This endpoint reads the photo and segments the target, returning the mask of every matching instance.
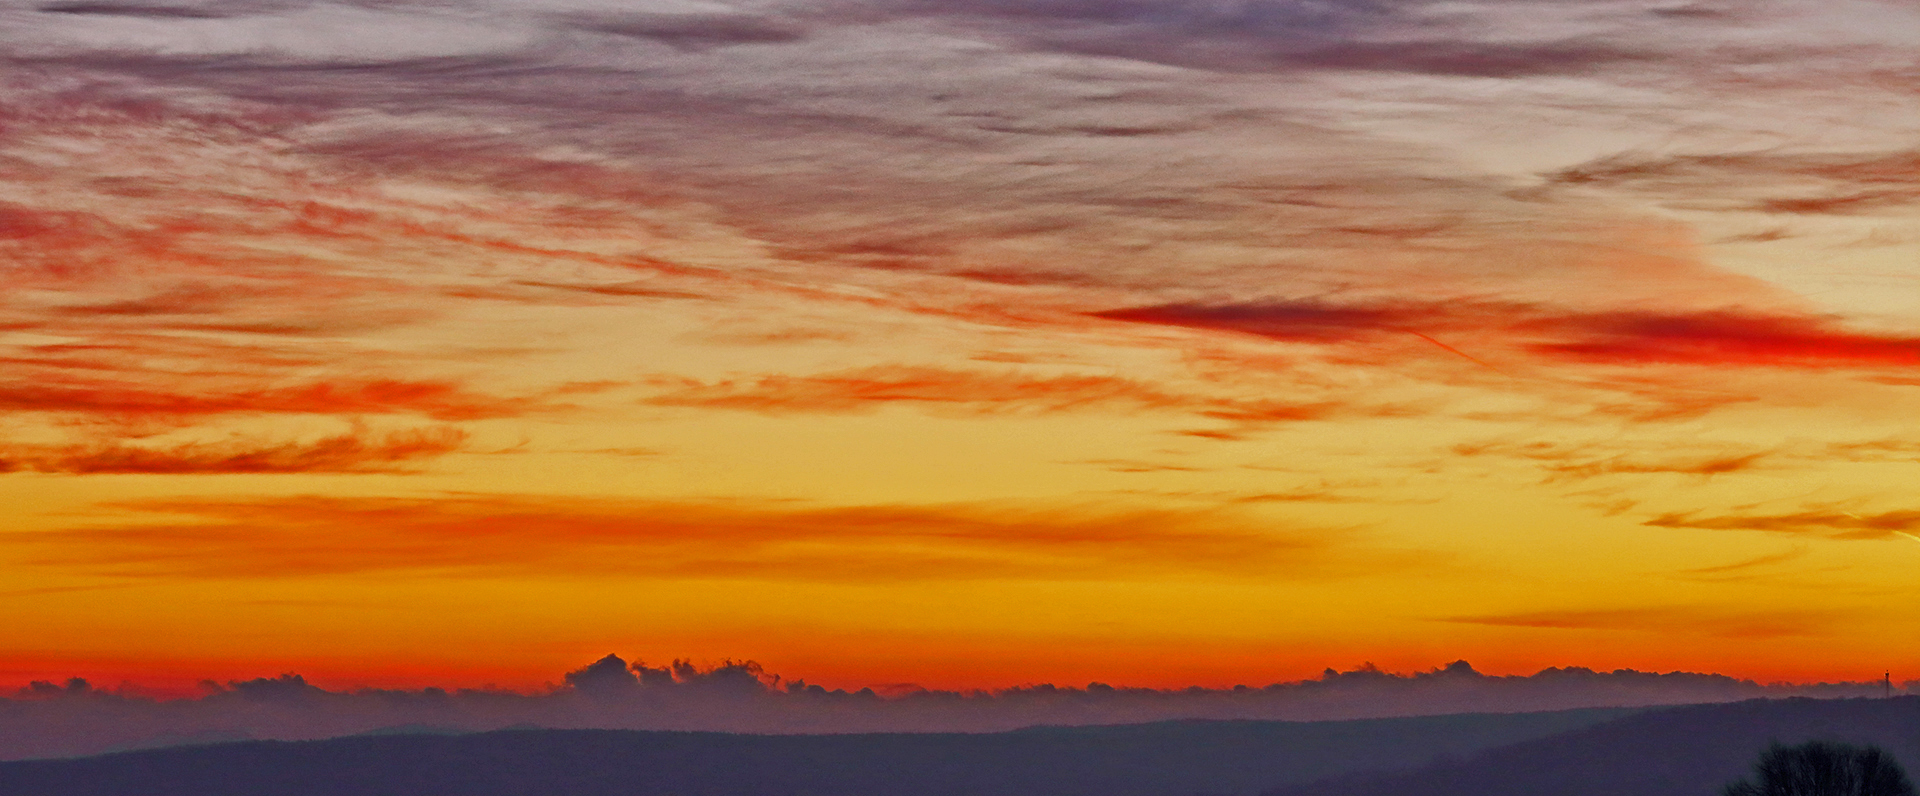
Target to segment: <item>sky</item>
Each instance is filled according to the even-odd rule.
[[[828,687],[987,689],[1042,683],[1215,688],[1312,678],[1329,666],[1421,672],[1461,658],[1496,676],[1567,666],[1720,673],[1762,681],[1862,681],[1920,673],[1920,429],[1920,6],[1883,0],[1432,0],[471,0],[0,0],[0,612],[0,686],[78,677],[167,691],[295,672],[326,688],[494,687],[532,692],[610,651],[642,663],[744,661]]]

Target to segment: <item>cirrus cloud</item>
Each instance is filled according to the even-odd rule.
[[[1365,551],[1345,532],[1283,526],[1243,513],[1225,510],[1180,511],[1013,504],[832,506],[812,507],[753,501],[653,501],[492,496],[456,496],[433,499],[300,497],[244,500],[163,500],[122,504],[161,521],[9,535],[5,546],[39,566],[142,578],[230,579],[320,577],[376,572],[406,572],[483,577],[622,577],[879,582],[992,578],[1097,579],[1176,575],[1185,572],[1255,577],[1279,573],[1316,577],[1352,577],[1418,565],[1426,559],[1416,552]]]
[[[463,430],[444,426],[378,434],[362,431],[313,440],[274,443],[237,439],[215,443],[193,442],[165,446],[135,445],[118,442],[83,445],[0,445],[0,472],[31,472],[82,475],[117,474],[181,475],[403,472],[410,464],[458,451],[469,436]]]

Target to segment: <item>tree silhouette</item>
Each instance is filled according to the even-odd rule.
[[[1815,741],[1791,747],[1773,743],[1755,763],[1752,779],[1729,784],[1723,791],[1723,796],[1920,796],[1902,768],[1892,755],[1875,746],[1858,747],[1841,743]]]

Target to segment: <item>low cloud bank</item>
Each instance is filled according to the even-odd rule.
[[[762,733],[987,732],[1037,725],[1097,725],[1179,719],[1325,720],[1472,712],[1519,712],[1607,706],[1642,706],[1792,697],[1842,698],[1880,696],[1882,683],[1763,684],[1716,674],[1551,668],[1529,676],[1485,676],[1463,660],[1419,674],[1388,673],[1369,665],[1345,672],[1328,668],[1320,678],[1258,687],[1159,689],[1042,684],[996,691],[832,690],[770,674],[751,661],[701,667],[682,660],[656,667],[610,655],[564,676],[564,683],[542,693],[442,689],[327,691],[292,675],[207,685],[205,696],[167,701],[94,688],[83,680],[35,683],[0,701],[0,759],[70,756],[137,748],[246,739],[300,740],[385,731],[479,731],[515,727],[699,730]],[[1901,683],[1900,693],[1920,692],[1920,680]]]

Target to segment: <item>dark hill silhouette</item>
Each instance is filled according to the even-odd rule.
[[[1591,709],[1529,714],[1483,714],[1322,722],[1184,721],[1101,727],[1057,727],[985,734],[753,735],[611,730],[513,730],[463,735],[383,735],[294,742],[260,741],[130,752],[86,758],[0,763],[0,794],[11,796],[541,796],[1189,796],[1193,794],[1254,794],[1267,787],[1359,771],[1415,767],[1442,756],[1455,756],[1590,725],[1634,712],[1629,709]]]
[[[1678,707],[1647,712],[1556,735],[1489,750],[1463,759],[1436,763],[1414,771],[1380,775],[1357,774],[1322,782],[1277,788],[1265,796],[1644,796],[1716,796],[1724,786],[1748,774],[1757,755],[1775,741],[1786,744],[1823,740],[1876,745],[1890,752],[1911,772],[1920,760],[1920,696],[1888,699],[1817,700],[1801,698]]]

